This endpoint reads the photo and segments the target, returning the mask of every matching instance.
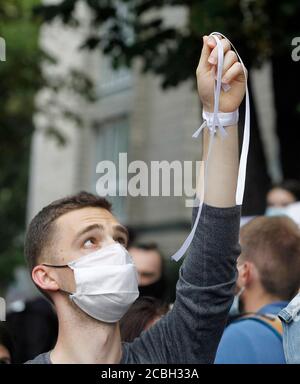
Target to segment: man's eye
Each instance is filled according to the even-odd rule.
[[[91,248],[95,246],[96,244],[96,243],[95,239],[91,238],[89,239],[88,239],[84,242],[83,246],[84,244],[84,248]]]
[[[116,240],[117,242],[124,246],[126,245],[126,240],[124,238],[120,237],[119,236]]]

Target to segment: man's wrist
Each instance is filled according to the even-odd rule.
[[[221,127],[220,126],[224,127],[237,125],[239,117],[239,113],[237,108],[234,112],[225,112],[227,113],[222,112],[218,112],[216,118],[216,120],[213,112],[209,112],[203,109],[202,117],[206,122],[207,127],[211,129],[215,128],[217,126]]]

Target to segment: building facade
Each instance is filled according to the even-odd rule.
[[[152,75],[140,73],[138,61],[131,69],[112,70],[109,59],[95,52],[88,52],[78,49],[84,35],[85,27],[73,29],[56,22],[43,27],[41,38],[41,46],[57,59],[57,65],[45,65],[45,73],[67,74],[73,68],[89,75],[94,82],[98,100],[90,104],[71,91],[62,91],[54,95],[52,90],[44,89],[37,97],[37,103],[44,111],[51,108],[53,97],[61,104],[79,114],[85,123],[80,127],[70,119],[58,113],[51,115],[51,123],[66,137],[66,144],[62,147],[55,138],[48,135],[49,113],[40,112],[35,119],[36,131],[33,136],[28,207],[28,221],[45,205],[57,198],[83,190],[97,193],[97,183],[102,174],[97,171],[98,162],[109,161],[115,163],[118,172],[121,165],[128,183],[134,174],[126,174],[124,161],[119,164],[119,153],[127,154],[127,162],[142,161],[147,165],[149,171],[148,180],[148,190],[151,195],[151,187],[164,181],[151,176],[151,162],[166,161],[170,164],[174,161],[182,162],[201,160],[201,141],[193,140],[191,136],[200,123],[200,107],[197,93],[191,81],[175,89],[163,91],[160,86],[160,79]],[[185,237],[190,226],[191,208],[186,207],[185,196],[172,196],[175,180],[171,170],[171,185],[170,196],[111,196],[114,211],[121,221],[133,228],[141,241],[156,241],[166,255],[174,253]],[[181,23],[186,15],[181,11],[168,16]],[[119,184],[126,184],[126,180],[120,180],[117,174],[117,195],[126,193],[119,190]],[[87,16],[83,7],[79,11],[83,20]]]

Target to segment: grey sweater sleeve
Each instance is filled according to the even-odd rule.
[[[172,310],[152,327],[131,343],[124,346],[123,362],[130,363],[213,363],[218,345],[226,323],[228,313],[233,299],[236,276],[236,261],[240,252],[239,239],[240,206],[228,208],[216,208],[204,205],[198,227],[188,254],[180,270],[176,290],[176,299]],[[197,212],[194,208],[193,219],[195,218]]]

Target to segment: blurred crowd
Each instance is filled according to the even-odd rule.
[[[293,298],[298,294],[300,286],[300,182],[293,180],[287,180],[275,186],[266,194],[266,215],[251,218],[241,222],[240,237],[241,252],[237,265],[238,276],[236,286],[236,294],[230,312],[227,325],[217,351],[215,363],[221,364],[250,363],[266,363],[285,364],[287,353],[284,349],[283,337],[285,329],[285,321],[281,321],[277,314],[283,313],[281,319],[286,320],[286,308]],[[143,332],[151,327],[169,311],[174,300],[175,290],[175,283],[169,278],[165,258],[156,243],[140,243],[135,241],[130,243],[128,250],[132,257],[137,269],[140,296],[120,321],[122,342],[131,342]],[[21,363],[53,348],[57,338],[58,330],[57,317],[51,304],[44,297],[39,296],[8,312],[7,321],[0,323],[0,364]]]

